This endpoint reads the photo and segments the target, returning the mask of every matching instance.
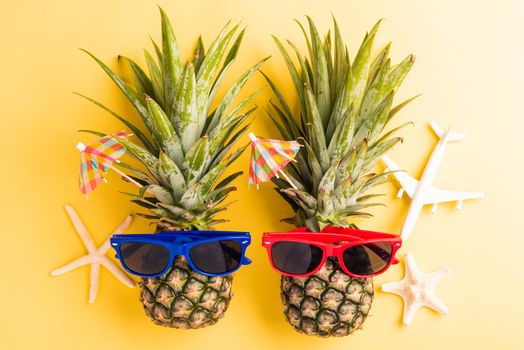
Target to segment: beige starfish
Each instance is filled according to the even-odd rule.
[[[89,303],[93,303],[96,297],[99,287],[99,279],[100,265],[103,265],[119,279],[123,283],[132,288],[135,286],[135,282],[130,278],[105,255],[110,247],[110,241],[109,236],[100,247],[96,247],[86,227],[74,209],[69,205],[65,205],[65,209],[89,254],[87,254],[63,266],[52,271],[50,275],[55,276],[60,275],[82,266],[90,264],[90,280]],[[112,234],[119,234],[125,231],[129,226],[133,219],[131,215],[128,215]]]
[[[405,254],[405,277],[400,281],[387,283],[382,285],[382,290],[386,292],[393,293],[401,296],[404,302],[404,306],[403,323],[408,326],[412,321],[416,312],[420,307],[425,306],[430,308],[442,314],[448,314],[448,308],[439,298],[436,293],[436,286],[449,272],[450,268],[445,268],[435,272],[428,274],[423,273],[419,270],[411,253]]]

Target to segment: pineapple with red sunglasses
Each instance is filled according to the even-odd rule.
[[[371,54],[374,40],[380,21],[366,34],[358,52],[351,62],[336,21],[332,32],[321,38],[314,23],[308,16],[309,33],[300,23],[309,52],[305,56],[292,42],[289,49],[297,55],[295,61],[280,39],[275,41],[287,64],[298,100],[288,102],[269,77],[265,76],[276,97],[268,111],[283,139],[298,141],[302,146],[295,159],[296,163],[291,162],[283,169],[285,176],[271,179],[277,186],[281,195],[294,209],[294,216],[283,220],[299,228],[290,232],[268,233],[263,236],[263,245],[267,248],[272,266],[281,274],[281,298],[287,320],[297,331],[309,335],[324,336],[345,336],[361,328],[370,310],[374,294],[372,277],[383,272],[397,261],[394,256],[401,245],[401,239],[394,235],[358,230],[352,218],[372,216],[365,209],[378,204],[373,201],[378,195],[368,193],[376,186],[389,181],[387,173],[374,174],[372,170],[381,156],[402,139],[393,135],[399,128],[386,128],[392,117],[412,99],[393,106],[394,96],[414,62],[414,56],[409,55],[397,65],[392,65],[389,57],[389,44],[375,55]],[[291,109],[298,101],[298,109]]]
[[[267,249],[270,262],[273,268],[283,275],[295,277],[306,277],[316,274],[326,262],[329,257],[335,259],[343,272],[349,276],[356,278],[372,277],[382,273],[388,269],[390,265],[398,263],[395,254],[401,246],[401,238],[397,235],[355,229],[351,228],[333,227],[327,226],[320,232],[311,232],[305,227],[299,228],[286,232],[280,232],[264,233],[262,241],[262,245]]]

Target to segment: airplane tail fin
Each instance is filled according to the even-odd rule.
[[[465,134],[455,133],[451,133],[448,128],[447,132],[439,126],[435,121],[430,121],[430,125],[435,134],[440,138],[446,137],[445,138],[446,142],[460,141],[464,139],[465,139],[466,135]]]

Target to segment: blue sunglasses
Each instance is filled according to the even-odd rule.
[[[116,234],[111,237],[110,241],[117,254],[116,256],[120,261],[125,270],[132,274],[144,277],[156,277],[165,274],[173,264],[175,256],[184,256],[193,270],[207,276],[220,276],[232,273],[240,268],[240,266],[250,264],[251,260],[245,256],[245,252],[251,241],[250,233],[246,232],[218,231],[170,231],[153,234]]]

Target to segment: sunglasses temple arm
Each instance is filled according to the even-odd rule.
[[[252,260],[245,256],[242,259],[242,265],[248,265],[252,263]]]
[[[399,259],[395,257],[394,257],[392,261],[392,264],[398,264],[399,263]]]

